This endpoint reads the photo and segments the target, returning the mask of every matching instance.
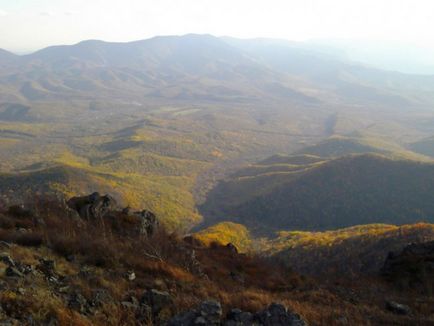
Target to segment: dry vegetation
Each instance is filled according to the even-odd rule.
[[[270,253],[274,253],[283,259],[289,264],[294,266],[298,272],[306,274],[330,278],[339,278],[343,273],[349,278],[358,278],[360,274],[369,275],[376,275],[382,266],[389,252],[399,253],[405,246],[411,243],[419,243],[434,240],[434,224],[418,223],[414,224],[399,226],[383,224],[362,225],[336,230],[320,232],[305,232],[299,231],[279,232],[278,237],[264,244],[268,249]]]
[[[136,315],[120,303],[130,295],[140,296],[145,289],[153,288],[168,291],[175,303],[163,313],[168,316],[195,306],[204,299],[212,298],[220,300],[225,310],[236,307],[249,311],[256,311],[273,302],[282,302],[305,317],[313,325],[341,325],[346,320],[354,325],[408,325],[418,320],[420,325],[433,323],[432,298],[418,298],[417,304],[403,294],[396,292],[377,278],[354,285],[345,284],[344,279],[338,284],[322,284],[315,280],[300,276],[275,260],[237,253],[235,249],[212,242],[206,247],[199,241],[186,241],[161,229],[150,239],[122,231],[107,219],[104,224],[83,222],[54,202],[39,201],[32,213],[17,207],[1,211],[0,216],[0,239],[12,245],[4,248],[16,262],[37,267],[41,258],[55,260],[56,272],[63,286],[51,283],[37,274],[15,279],[1,276],[2,284],[9,284],[2,290],[0,301],[5,312],[10,316],[23,319],[31,316],[38,323],[56,320],[62,325],[137,325]],[[104,301],[91,312],[83,314],[67,306],[68,296],[78,292],[90,301],[99,290],[108,293],[110,299]],[[397,298],[414,309],[414,316],[396,316],[384,310],[385,290],[388,298]],[[130,282],[125,275],[130,270],[135,271],[136,279]],[[122,225],[127,228],[122,215],[118,215]]]

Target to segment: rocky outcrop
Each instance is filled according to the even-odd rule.
[[[224,326],[233,326],[252,325],[253,323],[253,314],[249,312],[245,312],[239,309],[235,308],[236,309],[231,309],[228,313],[226,317],[226,321],[224,322]]]
[[[6,277],[19,278],[23,277],[26,275],[33,272],[33,267],[29,265],[21,263],[22,262],[16,262],[12,259],[8,253],[0,253],[0,261],[7,265],[5,272]]]
[[[387,279],[394,283],[397,287],[405,289],[410,288],[418,290],[425,293],[433,293],[434,289],[434,241],[416,244],[411,244],[406,247],[398,254],[390,252],[380,273]]]
[[[393,313],[401,315],[406,315],[411,314],[411,308],[406,305],[398,303],[394,301],[387,301],[386,304],[386,309],[392,312]]]
[[[201,303],[199,307],[197,308],[175,316],[168,322],[168,326],[179,326],[202,325],[220,325],[222,316],[222,308],[220,303],[216,301],[212,300],[208,300]]]
[[[143,235],[152,236],[155,232],[158,227],[159,223],[157,219],[155,214],[150,211],[146,210],[143,210],[139,212],[135,212],[134,215],[140,218],[140,226],[139,233]]]
[[[147,325],[151,323],[154,325],[165,325],[167,318],[173,314],[174,305],[173,300],[170,294],[166,292],[153,289],[147,289],[139,300],[134,294],[128,294],[122,302],[121,300],[121,307],[134,313],[136,319],[140,324]]]
[[[80,217],[86,220],[90,220],[104,217],[108,213],[115,210],[117,206],[117,203],[115,199],[109,195],[101,195],[97,192],[95,192],[90,195],[86,196],[74,197],[68,200],[67,203],[68,207],[74,210],[78,213]]]
[[[306,321],[299,315],[295,313],[288,311],[284,306],[280,304],[273,303],[265,309],[255,314],[254,319],[259,325],[272,326],[285,326],[283,325],[292,326],[304,326],[308,325]]]
[[[159,226],[159,222],[155,214],[149,210],[145,210],[134,212],[128,207],[121,210],[117,210],[117,203],[115,199],[109,195],[100,195],[97,191],[91,195],[71,198],[67,202],[68,207],[78,213],[81,218],[88,221],[98,221],[102,218],[104,218],[104,223],[109,225],[119,233],[126,236],[136,234],[144,235],[148,237],[154,235]]]
[[[307,326],[308,324],[301,316],[288,310],[287,308],[280,304],[273,303],[265,309],[253,314],[249,312],[244,312],[239,309],[233,309],[229,311],[225,318],[223,318],[221,306],[219,302],[212,300],[201,302],[199,308],[191,310],[178,315],[169,320],[168,326],[182,326],[205,325],[243,326],[255,325],[274,326]]]
[[[136,236],[138,235],[148,237],[152,237],[156,232],[159,226],[159,222],[155,215],[151,212],[146,210],[139,212],[130,213],[124,211],[113,212],[109,214],[104,218],[104,222],[105,226],[110,226],[117,234],[125,236]]]

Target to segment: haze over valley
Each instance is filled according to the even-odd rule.
[[[129,43],[110,43],[99,41],[85,41],[72,46],[53,46],[22,57],[5,52],[1,61],[1,131],[3,154],[1,168],[3,172],[2,193],[6,200],[21,198],[29,188],[39,192],[54,192],[65,195],[90,192],[96,186],[108,192],[113,192],[122,203],[140,208],[144,203],[170,224],[189,228],[199,223],[204,218],[196,208],[216,182],[245,164],[259,161],[276,154],[304,153],[302,149],[338,137],[350,137],[353,144],[336,144],[337,152],[324,152],[307,151],[307,153],[326,157],[368,152],[378,153],[400,159],[430,162],[429,139],[434,132],[429,122],[434,116],[430,109],[433,103],[433,77],[389,72],[348,62],[321,52],[307,49],[295,43],[263,39],[245,40],[191,34],[183,36],[167,36]],[[351,225],[361,224],[354,220]]]
[[[251,30],[234,27],[244,8],[223,2],[216,15],[205,16],[206,8],[198,5],[193,14],[184,7],[178,9],[187,27],[181,28],[180,17],[170,15],[166,2],[147,6],[136,4],[137,11],[111,3],[104,9],[89,3],[85,13],[61,3],[35,14],[33,5],[2,4],[0,0],[0,48],[0,112],[0,324],[15,325],[433,325],[434,321],[433,299],[434,203],[434,66],[432,45],[418,28],[429,21],[414,5],[395,6],[389,17],[382,1],[374,10],[358,3],[361,17],[370,17],[373,25],[362,28],[355,8],[344,6],[337,12],[321,3],[315,8],[299,4],[290,12],[287,4],[278,4],[283,13],[261,16],[263,6],[255,2],[242,20]],[[30,26],[46,31],[33,39],[3,27],[16,26],[18,21],[26,32]],[[101,12],[101,19],[114,23],[105,30],[88,17]],[[420,15],[420,20],[408,16],[407,29],[399,23],[406,12]],[[156,36],[129,41],[135,35],[146,35],[159,26]],[[348,31],[333,24],[338,18],[347,23]],[[273,17],[279,22],[288,21],[285,28],[277,29]],[[47,44],[59,38],[69,45]],[[390,37],[392,32],[402,35],[397,41]],[[162,28],[169,17],[174,23]],[[81,16],[84,26],[74,23]],[[262,16],[263,30],[257,27]],[[386,16],[389,29],[382,25]]]

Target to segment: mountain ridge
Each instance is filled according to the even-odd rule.
[[[247,40],[220,38],[207,34],[189,34],[181,36],[160,36],[148,39],[129,42],[108,42],[97,40],[87,40],[75,44],[48,47],[26,55],[14,56],[15,60],[0,60],[0,65],[8,67],[3,78],[14,75],[15,83],[26,99],[45,99],[54,96],[66,96],[78,92],[95,91],[125,97],[139,94],[176,100],[193,99],[215,101],[243,99],[251,102],[263,100],[282,102],[292,100],[296,103],[317,104],[323,102],[355,102],[403,107],[411,105],[425,106],[429,102],[434,101],[427,92],[433,90],[429,83],[434,77],[398,74],[372,68],[368,68],[307,48],[293,46],[291,42],[284,43],[270,40],[264,45],[264,41]],[[417,88],[425,89],[423,95]],[[40,78],[34,79],[35,74]]]
[[[301,164],[286,163],[280,156],[262,162],[267,162],[240,170],[227,180],[221,182],[209,193],[207,202],[202,205],[201,211],[205,218],[205,226],[222,221],[230,221],[246,225],[251,231],[261,234],[284,229],[289,230],[319,230],[341,228],[359,224],[382,223],[400,224],[420,222],[433,222],[434,208],[430,203],[429,194],[434,191],[434,164],[429,161],[423,162],[387,156],[391,154],[367,152],[329,158],[308,157],[308,161]]]

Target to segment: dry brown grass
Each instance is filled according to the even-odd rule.
[[[14,316],[21,314],[32,314],[42,321],[54,316],[61,325],[136,325],[134,313],[119,304],[129,292],[139,298],[145,289],[152,288],[168,291],[174,298],[176,313],[197,306],[200,301],[211,298],[221,301],[225,312],[234,307],[253,312],[263,309],[272,302],[280,302],[302,315],[313,325],[342,325],[346,319],[352,325],[411,325],[416,321],[423,326],[434,320],[433,300],[417,301],[415,297],[403,298],[376,279],[360,280],[360,287],[353,289],[358,293],[359,301],[355,303],[345,295],[340,294],[336,284],[321,284],[317,281],[302,277],[276,261],[252,255],[236,253],[222,245],[214,244],[208,247],[195,243],[188,243],[175,234],[169,234],[162,228],[150,239],[131,233],[119,232],[117,224],[85,223],[70,216],[54,204],[49,204],[45,209],[39,208],[39,217],[43,216],[43,224],[32,217],[15,217],[6,212],[0,213],[0,220],[9,221],[7,230],[0,227],[0,240],[17,243],[9,249],[13,259],[36,266],[40,257],[56,260],[56,271],[63,276],[69,276],[69,285],[90,300],[94,289],[105,289],[114,300],[100,307],[101,313],[85,317],[67,308],[65,301],[52,295],[52,289],[42,280],[33,284],[35,289],[28,291],[24,297],[12,291],[3,291],[0,301],[7,312]],[[410,317],[395,316],[383,309],[386,296],[396,297],[413,308],[416,315]],[[196,258],[207,277],[203,277],[190,268],[191,249],[195,251]],[[26,232],[18,231],[15,219],[31,223]],[[132,269],[138,277],[132,282],[127,281],[125,272]],[[82,266],[88,266],[90,271],[87,277],[78,276]],[[351,284],[341,283],[339,287],[350,288]],[[23,282],[22,287],[29,286]]]

